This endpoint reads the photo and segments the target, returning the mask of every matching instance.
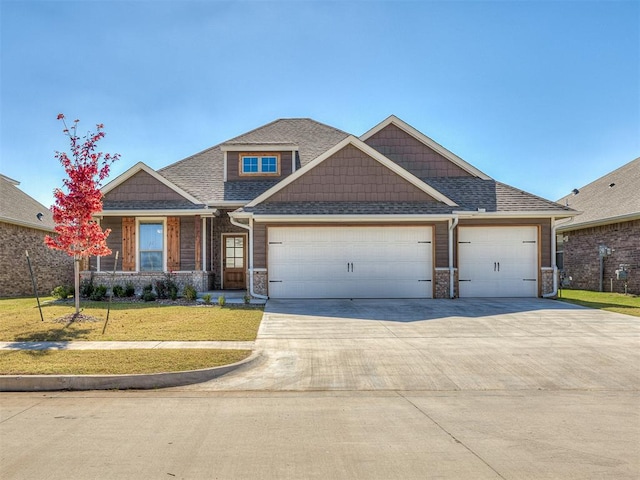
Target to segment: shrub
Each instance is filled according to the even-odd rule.
[[[184,297],[188,300],[190,301],[194,301],[197,297],[197,292],[195,288],[191,284],[187,284],[184,288],[183,293]]]
[[[82,281],[80,287],[80,296],[86,298],[90,298],[93,293],[94,289],[93,279],[91,278],[92,279]]]
[[[120,285],[114,285],[112,288],[112,292],[114,296],[120,298],[125,296],[125,288]]]
[[[225,296],[223,295],[222,295],[218,297],[218,303],[220,306],[224,306],[226,302]]]
[[[104,285],[99,285],[95,287],[94,287],[92,292],[89,298],[94,301],[100,301],[104,299],[106,295],[107,289],[108,288]]]
[[[142,298],[145,302],[148,302],[155,301],[157,297],[156,298],[156,294],[152,291],[147,291],[143,293]]]
[[[63,300],[67,298],[72,295],[73,295],[74,291],[73,287],[67,286],[62,286],[62,285],[54,288],[51,294],[54,297]]]
[[[205,294],[204,293],[203,297],[202,297],[205,304],[210,305],[211,303],[211,294],[207,294],[209,293]]]
[[[245,304],[249,304],[251,300],[251,297],[248,292],[243,296],[243,299]]]
[[[163,280],[158,280],[155,285],[158,298],[163,299],[169,298],[176,301],[178,294],[178,287],[171,273],[168,273]]]
[[[124,291],[124,295],[127,297],[131,297],[135,295],[135,287],[133,283],[131,282],[127,282],[125,285]]]

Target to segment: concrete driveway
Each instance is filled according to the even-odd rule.
[[[602,390],[637,391],[640,385],[640,321],[634,317],[575,306],[557,301],[540,299],[458,299],[452,300],[269,300],[255,345],[263,354],[261,363],[210,382],[181,388],[197,390],[230,390],[305,391],[328,390],[370,391],[374,390],[425,391]]]

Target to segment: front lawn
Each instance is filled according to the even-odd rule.
[[[107,312],[107,302],[83,302],[81,306],[84,314],[99,318],[99,322],[84,322],[58,323],[53,320],[74,312],[73,303],[50,302],[53,299],[44,299],[43,312],[45,322],[41,321],[35,299],[31,298],[20,299],[0,299],[0,341],[173,341],[254,341],[262,316],[262,309],[209,306],[205,307],[165,305],[154,303],[112,303],[107,329],[103,336],[102,331]]]
[[[177,349],[136,349],[126,350],[54,351],[0,351],[0,375],[69,375],[134,374],[172,372],[210,368],[237,362],[249,356],[251,352],[246,350]]]
[[[640,317],[640,297],[636,295],[626,295],[617,293],[597,292],[582,290],[573,290],[563,289],[558,300],[580,305],[592,308],[605,310]]]

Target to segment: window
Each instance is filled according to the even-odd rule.
[[[272,153],[247,153],[245,154],[240,154],[240,175],[280,175],[280,154]]]
[[[149,222],[139,224],[139,271],[163,271],[164,267],[163,255],[164,253],[164,224],[160,222],[153,223]]]

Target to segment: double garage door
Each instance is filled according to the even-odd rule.
[[[359,227],[269,227],[268,232],[268,260],[269,296],[274,298],[432,298],[432,228],[423,226],[391,227]]]

